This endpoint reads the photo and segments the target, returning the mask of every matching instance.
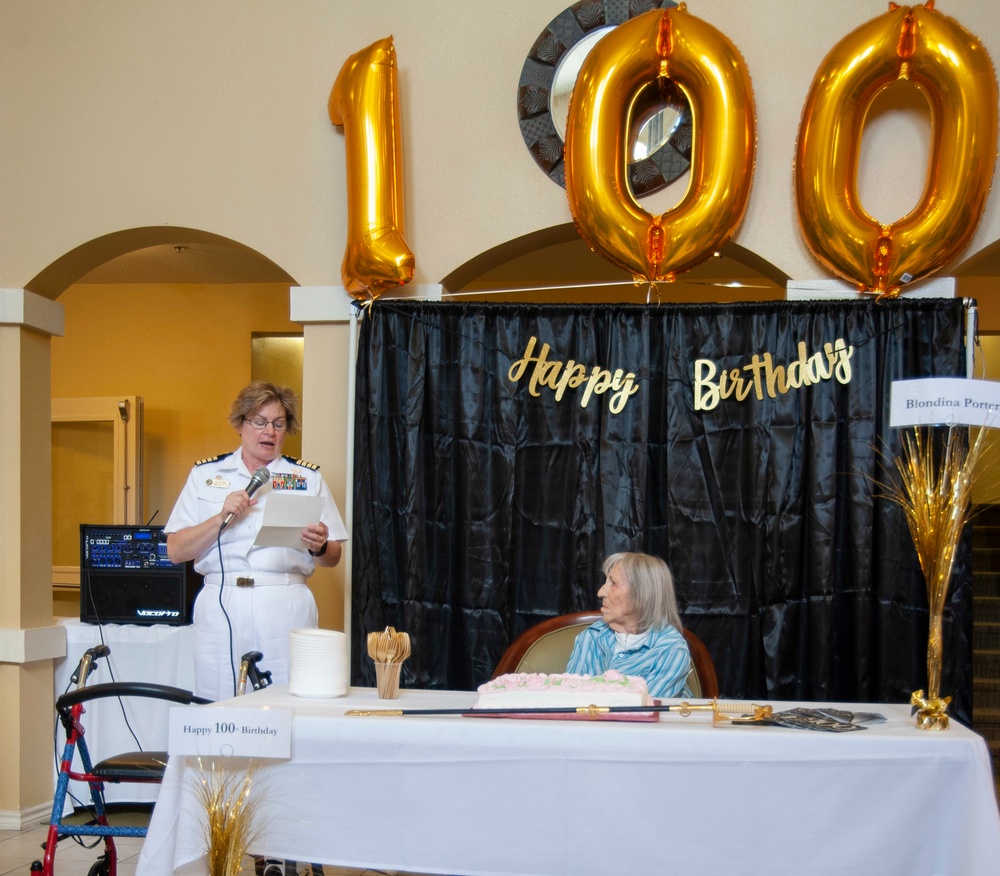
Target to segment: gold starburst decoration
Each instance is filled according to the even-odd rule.
[[[917,726],[923,729],[947,729],[949,721],[947,709],[952,697],[940,697],[943,612],[955,556],[962,533],[971,516],[973,476],[989,443],[985,438],[987,429],[981,429],[972,438],[964,427],[948,426],[944,440],[936,440],[931,427],[916,427],[902,436],[901,454],[893,460],[895,472],[890,472],[889,482],[880,484],[886,497],[902,508],[927,586],[929,609],[928,662],[928,688],[926,697],[922,689],[912,693],[911,702],[917,713]]]
[[[210,876],[238,876],[249,847],[260,832],[256,824],[257,798],[252,792],[258,769],[257,764],[250,761],[245,770],[233,769],[235,763],[248,763],[241,759],[227,758],[220,762],[213,759],[207,765],[199,758],[198,792],[206,814],[205,839],[207,848],[208,870]]]

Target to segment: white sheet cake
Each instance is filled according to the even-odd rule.
[[[640,677],[628,676],[611,670],[600,676],[588,676],[569,674],[520,673],[502,675],[478,687],[479,696],[475,708],[505,709],[598,706],[643,706],[651,703],[645,680]]]

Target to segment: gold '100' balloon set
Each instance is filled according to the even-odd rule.
[[[803,109],[795,152],[795,199],[801,233],[813,254],[832,272],[878,298],[896,297],[904,286],[938,271],[967,245],[981,217],[994,173],[998,134],[998,91],[994,68],[981,42],[954,20],[934,10],[933,0],[922,6],[895,6],[845,36],[826,56],[815,75]],[[740,52],[722,32],[690,14],[684,5],[648,11],[620,25],[594,45],[580,68],[569,105],[564,152],[566,188],[570,211],[580,235],[593,250],[631,273],[637,283],[668,281],[706,259],[732,237],[743,218],[750,194],[756,153],[756,117],[750,76]],[[403,234],[402,157],[395,51],[390,36],[350,56],[338,74],[327,105],[332,123],[343,126],[346,140],[348,237],[342,268],[343,284],[355,300],[372,301],[387,289],[412,281],[415,261]],[[898,80],[908,80],[928,99],[931,122],[930,164],[923,195],[907,216],[888,225],[863,210],[856,187],[864,118],[879,93]],[[627,172],[631,111],[640,93],[666,78],[683,93],[691,108],[693,129],[691,172],[686,194],[673,208],[656,216],[641,208],[629,186]]]

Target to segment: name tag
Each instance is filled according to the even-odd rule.
[[[305,477],[296,473],[282,473],[272,475],[272,490],[307,490],[307,482]]]
[[[172,755],[215,756],[232,756],[256,758],[286,759],[290,757],[292,710],[286,709],[235,708],[203,706],[195,708],[179,706],[170,708],[168,753]]]
[[[217,475],[215,477],[206,481],[206,485],[210,487],[217,488],[228,489],[231,482]]]
[[[924,425],[959,425],[993,427],[1000,427],[1000,382],[980,379],[954,378],[919,378],[893,381],[891,385],[890,406],[890,427],[902,427]]]

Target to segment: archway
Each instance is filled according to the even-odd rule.
[[[24,288],[46,298],[55,299],[75,283],[295,283],[294,279],[270,259],[248,246],[213,233],[191,228],[167,226],[149,226],[116,231],[81,244],[57,259],[35,276]]]
[[[627,272],[590,250],[571,222],[537,231],[503,243],[472,258],[442,279],[443,298],[460,297],[465,300],[560,302],[722,302],[784,299],[787,275],[765,260],[731,241],[721,251],[670,283],[660,283],[651,291],[647,283],[635,284]]]
[[[59,300],[65,319],[64,335],[51,340],[51,390],[53,399],[142,398],[142,407],[132,415],[141,418],[143,436],[140,486],[145,497],[136,522],[163,524],[194,460],[233,449],[236,443],[226,417],[234,393],[251,378],[262,377],[290,385],[302,396],[302,327],[289,319],[289,288],[296,281],[268,257],[238,242],[198,229],[163,226],[122,230],[84,243],[53,262],[31,281],[31,292]],[[77,441],[87,430],[59,427],[64,434],[53,433],[53,470],[65,473],[54,480],[54,565],[63,568],[79,557],[78,523],[124,522],[108,520],[62,520],[67,503],[59,503],[60,494],[81,495],[72,472],[87,473],[92,468]],[[60,577],[57,614],[71,610],[76,591]],[[301,456],[301,436],[289,436],[286,451]]]

